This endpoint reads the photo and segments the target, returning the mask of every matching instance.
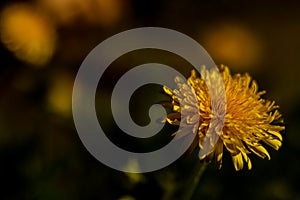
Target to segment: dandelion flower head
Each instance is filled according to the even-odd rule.
[[[206,160],[210,161],[214,158],[218,167],[221,168],[222,164],[223,149],[225,149],[230,153],[234,166],[237,171],[242,169],[246,163],[248,169],[253,168],[248,154],[253,153],[262,158],[266,158],[270,159],[270,155],[263,145],[264,144],[278,150],[282,144],[282,136],[280,132],[285,128],[282,121],[282,117],[275,102],[260,98],[266,91],[258,91],[258,84],[247,74],[239,74],[231,75],[228,66],[220,65],[219,72],[223,82],[226,99],[226,107],[223,126],[212,149],[200,157],[201,160]],[[206,77],[198,77],[193,69],[187,82],[179,77],[174,78],[179,89],[172,90],[164,85],[164,91],[173,98],[169,104],[172,109],[171,113],[167,115],[166,120],[169,124],[178,125],[183,121],[187,124],[194,124],[194,128],[191,132],[196,135],[194,144],[191,148],[199,147],[203,149],[203,143],[212,119],[216,113],[212,113],[211,104],[211,96],[208,88],[209,84],[213,84],[213,81],[203,81],[213,79],[214,70],[208,70],[203,66],[200,73]],[[183,108],[187,110],[194,115],[200,115],[193,118],[193,116],[183,117],[180,114]],[[191,100],[192,95],[196,96],[197,102]],[[178,131],[174,134],[186,134]]]

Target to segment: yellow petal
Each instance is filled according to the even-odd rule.
[[[250,170],[252,169],[252,165],[250,159],[245,152],[241,152],[245,161],[246,161],[249,171]]]
[[[269,133],[279,138],[280,141],[282,141],[282,136],[279,132],[270,130],[268,130],[268,134]]]
[[[215,155],[216,163],[219,169],[221,169],[222,165],[223,148],[223,145],[221,140],[219,140],[216,145],[215,148]]]
[[[173,95],[173,93],[171,89],[166,86],[163,86],[163,90],[166,91],[164,92],[171,96]]]
[[[261,145],[251,146],[253,145],[248,145],[249,149],[257,155],[262,158],[265,158],[267,155],[268,159],[269,160],[270,160],[270,156],[266,149]]]
[[[242,153],[240,153],[236,155],[232,155],[232,158],[235,169],[237,171],[241,170],[243,167],[243,158],[241,154]]]
[[[180,121],[177,119],[172,120],[168,118],[166,118],[166,119],[169,124],[176,125],[180,125]]]

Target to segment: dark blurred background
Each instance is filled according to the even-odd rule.
[[[283,147],[278,151],[268,148],[271,155],[270,162],[250,155],[253,165],[253,170],[235,171],[229,155],[225,152],[223,169],[219,170],[212,163],[208,166],[192,199],[300,199],[299,187],[300,183],[300,136],[299,132],[300,116],[300,68],[299,64],[300,52],[300,4],[296,1],[236,1],[230,0],[206,1],[186,0],[188,1],[130,0],[43,0],[29,1],[1,0],[0,5],[0,183],[0,199],[118,199],[123,200],[146,199],[176,199],[184,195],[189,185],[188,181],[194,176],[192,169],[198,164],[197,152],[181,158],[170,166],[155,172],[143,174],[128,174],[111,169],[102,164],[89,154],[79,139],[73,122],[71,108],[71,96],[73,83],[78,69],[89,52],[103,40],[119,32],[133,28],[147,26],[155,26],[173,29],[188,35],[200,43],[209,53],[217,64],[229,65],[233,73],[243,73],[248,72],[258,81],[260,89],[268,91],[264,98],[276,101],[285,120],[286,130],[283,134]],[[132,67],[146,62],[158,62],[172,66],[188,76],[191,67],[184,60],[173,54],[157,50],[139,50],[122,56],[113,63],[106,72],[106,78],[101,79],[96,104],[99,120],[104,129],[114,134],[108,136],[117,144],[130,150],[143,151],[159,148],[168,142],[170,134],[176,131],[176,127],[167,126],[161,131],[160,136],[147,140],[140,141],[124,136],[114,123],[109,108],[109,99],[115,82]],[[161,86],[146,86],[138,90],[133,96],[132,116],[140,125],[147,124],[147,114],[150,104],[169,98],[163,94]],[[134,161],[127,167],[138,167]]]

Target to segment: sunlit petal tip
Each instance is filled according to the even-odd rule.
[[[163,89],[165,92],[166,93],[169,95],[173,95],[173,93],[171,89],[166,86],[163,86]]]

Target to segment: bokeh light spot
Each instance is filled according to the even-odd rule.
[[[13,52],[16,56],[19,59],[35,66],[42,66],[46,64],[52,56],[55,50],[56,33],[53,26],[42,14],[38,12],[32,7],[28,5],[24,4],[14,4],[7,7],[2,11],[0,21],[0,30],[1,40],[9,50]]]
[[[255,33],[251,31],[248,27],[237,23],[226,22],[216,25],[212,28],[208,28],[206,32],[204,32],[203,37],[203,45],[212,56],[215,60],[230,65],[234,68],[238,67],[244,69],[248,69],[258,65],[262,57],[262,44]]]

